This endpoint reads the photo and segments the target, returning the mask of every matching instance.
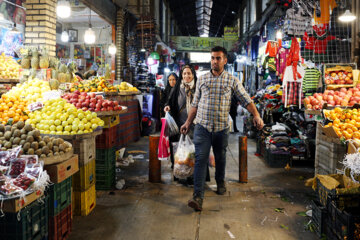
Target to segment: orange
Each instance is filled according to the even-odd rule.
[[[351,114],[349,112],[345,114],[347,119],[350,119],[351,118]]]
[[[8,110],[8,115],[10,118],[14,117],[15,113],[11,110],[9,112]]]
[[[347,133],[351,134],[353,133],[353,130],[350,128],[348,128],[348,130],[347,128],[345,132],[349,132]]]
[[[358,131],[357,127],[354,126],[351,128],[353,132],[357,132]]]

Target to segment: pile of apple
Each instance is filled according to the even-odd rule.
[[[118,105],[118,102],[116,101],[105,100],[102,95],[96,95],[95,93],[91,93],[81,92],[77,90],[72,93],[68,93],[62,96],[62,98],[66,100],[69,104],[70,103],[77,107],[75,108],[81,109],[84,111],[88,110],[93,112],[108,111],[115,111],[122,110],[122,107]]]
[[[347,85],[353,84],[353,74],[345,71],[339,71],[337,72],[332,72],[329,74],[325,74],[325,83],[328,85],[335,84],[339,84],[343,85],[344,84],[349,84]]]
[[[342,88],[338,91],[331,90],[327,90],[326,89],[324,93],[316,93],[312,96],[306,97],[304,100],[304,104],[306,109],[310,109],[317,110],[322,109],[323,104],[326,103],[331,106],[340,106],[345,107],[350,106],[350,107],[357,103],[360,104],[360,85],[359,83],[356,87],[347,89],[346,88]]]

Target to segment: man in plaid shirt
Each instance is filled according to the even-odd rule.
[[[226,193],[225,181],[226,149],[228,145],[229,128],[228,121],[232,95],[234,94],[242,106],[246,107],[249,112],[253,115],[253,123],[258,129],[262,129],[264,124],[254,104],[238,79],[226,71],[225,72],[224,67],[227,62],[227,51],[218,45],[211,50],[211,71],[198,79],[196,86],[196,90],[191,110],[188,114],[188,119],[181,128],[182,134],[187,134],[192,123],[195,118],[194,141],[196,158],[194,176],[194,191],[193,198],[188,202],[188,206],[198,211],[202,210],[206,172],[209,156],[210,148],[213,147],[216,168],[215,177],[217,184],[217,193],[221,195]]]

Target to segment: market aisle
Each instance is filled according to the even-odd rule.
[[[209,239],[267,239],[317,239],[315,234],[304,230],[304,225],[309,220],[295,213],[305,211],[310,202],[312,190],[304,187],[302,178],[307,178],[313,175],[313,169],[296,168],[287,173],[284,169],[271,169],[266,166],[263,161],[254,155],[255,149],[255,143],[249,139],[248,155],[249,159],[249,184],[240,184],[236,182],[238,178],[237,148],[237,136],[232,133],[230,141],[231,152],[228,152],[227,170],[228,192],[227,196],[218,196],[210,189],[215,187],[213,168],[211,172],[212,181],[208,185],[209,189],[206,193],[203,213],[194,213],[186,204],[192,193],[192,188],[171,182],[170,165],[163,164],[162,177],[164,184],[151,184],[147,181],[148,163],[145,155],[145,160],[136,160],[135,163],[123,169],[121,176],[126,179],[126,188],[120,191],[108,192],[98,192],[97,205],[94,211],[87,217],[74,217],[73,231],[69,239],[100,239],[105,240],[110,239]],[[126,150],[137,150],[146,149],[148,145],[148,138],[143,138],[138,142],[133,144]],[[283,209],[283,212],[276,212],[275,208]]]

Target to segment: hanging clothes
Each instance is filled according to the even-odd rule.
[[[287,107],[291,105],[299,105],[299,109],[301,106],[303,98],[302,86],[303,82],[303,77],[305,73],[304,67],[298,65],[296,69],[297,73],[298,74],[296,74],[292,71],[294,71],[293,65],[286,67],[283,79],[283,90],[282,101],[285,107]],[[298,78],[294,78],[295,74]]]
[[[276,55],[278,51],[279,46],[278,42],[273,41],[269,40],[267,43],[267,45],[266,49],[265,54],[267,54],[271,57],[276,57]]]
[[[293,79],[296,80],[296,79],[301,77],[297,70],[297,66],[299,61],[300,61],[300,48],[299,43],[296,38],[292,38],[292,41],[290,49],[289,56],[286,61],[286,66],[292,66],[293,71]]]
[[[303,80],[303,91],[305,95],[305,96],[312,95],[317,89],[319,85],[319,80],[320,82],[321,75],[320,71],[316,68],[306,68],[305,70],[305,74]]]
[[[300,9],[297,14],[294,8],[291,8],[286,11],[286,14],[283,28],[285,33],[289,35],[296,36],[303,36],[305,32],[312,33],[312,29],[311,18],[310,16],[302,16],[301,13],[304,10]]]
[[[317,16],[316,12],[316,8],[314,11],[314,19],[316,24],[328,24],[330,19],[330,12],[337,6],[335,0],[320,0],[320,12],[321,12],[320,16]]]
[[[281,80],[283,77],[283,76],[286,66],[286,59],[288,58],[290,51],[290,49],[287,49],[283,47],[281,47],[278,52],[277,54],[276,61],[276,70],[277,77],[278,75]]]
[[[260,36],[254,36],[251,41],[251,57],[253,61],[257,59],[258,55],[259,47]]]
[[[276,64],[275,57],[266,56],[263,63],[263,69],[267,69],[271,72],[276,72]]]

